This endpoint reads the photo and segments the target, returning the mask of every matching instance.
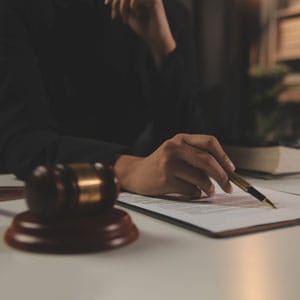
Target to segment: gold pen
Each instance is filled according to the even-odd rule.
[[[236,185],[243,190],[248,193],[255,197],[255,198],[263,203],[264,203],[275,209],[277,208],[269,199],[257,190],[249,183],[244,179],[234,172],[230,172],[232,173],[228,173],[229,175],[230,180]]]

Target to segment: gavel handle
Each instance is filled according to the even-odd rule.
[[[6,201],[10,201],[20,199],[24,199],[24,187],[8,187],[2,186],[4,187],[0,187],[0,202]]]

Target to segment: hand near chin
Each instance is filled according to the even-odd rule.
[[[124,23],[125,23],[139,36],[145,41],[149,48],[157,65],[159,66],[167,55],[176,49],[176,43],[171,32],[164,6],[162,0],[106,0],[104,4],[111,5],[112,10],[111,15],[113,19],[121,17]]]

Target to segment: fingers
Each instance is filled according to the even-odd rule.
[[[155,1],[151,0],[130,0],[130,9],[134,10],[138,9],[142,7],[148,7],[148,8],[152,6],[153,6],[153,5]]]
[[[178,135],[184,141],[182,151],[183,158],[194,166],[202,170],[211,177],[215,179],[225,192],[231,193],[233,189],[229,181],[227,172],[232,172],[235,168],[235,167],[225,152],[216,138],[212,136],[202,135]],[[185,142],[187,147],[184,147]]]
[[[174,164],[173,168],[174,176],[194,186],[198,187],[198,189],[203,190],[209,197],[213,197],[215,194],[215,188],[213,184],[209,178],[205,173],[194,167],[185,163],[186,162],[178,162]]]
[[[104,0],[104,4],[107,5],[111,5],[112,11],[111,10],[111,15],[112,19],[113,19],[117,18],[120,14],[125,23],[127,23],[128,15],[131,13],[137,12],[137,11],[141,12],[141,10],[145,9],[149,9],[155,5],[156,3],[157,5],[156,1],[150,0]]]
[[[195,147],[190,145],[186,143],[186,137],[191,135],[178,135],[175,137],[165,142],[163,147],[164,155],[169,158],[170,161],[175,161],[175,163],[171,163],[173,166],[169,169],[172,174],[172,168],[176,168],[176,161],[182,161],[195,169],[199,172],[200,180],[200,185],[196,182],[189,180],[186,176],[190,177],[191,176],[199,179],[195,173],[195,172],[182,167],[179,171],[181,175],[179,175],[177,170],[177,176],[199,186],[209,195],[213,195],[213,190],[210,190],[211,186],[207,178],[204,178],[202,174],[204,173],[208,177],[215,179],[220,186],[225,192],[230,193],[232,192],[232,187],[229,181],[229,178],[227,172],[213,155],[207,151],[203,150],[199,147]],[[201,144],[201,138],[199,142],[198,145]],[[202,186],[201,183],[203,179]],[[192,172],[192,176],[190,172]]]
[[[121,0],[104,0],[104,5],[111,5],[111,18],[114,19],[120,14],[120,10]]]
[[[111,9],[112,7],[111,14],[111,18],[113,19],[117,18],[117,17],[120,13],[120,2],[122,1],[118,0],[112,0],[111,3]]]
[[[122,18],[124,23],[126,23],[130,11],[131,1],[129,0],[105,0],[104,3],[106,5],[111,5],[111,18],[114,19],[121,15]]]
[[[181,137],[186,143],[192,146],[199,148],[199,149],[208,151],[219,163],[226,171],[232,171],[236,170],[234,165],[227,155],[218,141],[215,137],[207,135],[187,135],[183,134]]]
[[[185,161],[195,167],[201,170],[210,177],[216,180],[220,186],[225,192],[230,193],[232,192],[232,187],[229,181],[229,178],[227,173],[215,158],[209,153],[201,150],[195,151],[195,148],[188,145],[186,145],[181,154],[184,160]]]
[[[130,0],[120,0],[120,13],[122,17],[124,23],[127,23],[127,19],[129,15],[130,9]]]

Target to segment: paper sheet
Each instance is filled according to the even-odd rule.
[[[212,198],[203,198],[193,201],[179,201],[148,197],[134,194],[125,193],[121,193],[119,197],[119,202],[123,203],[176,219],[184,222],[215,233],[231,230],[246,228],[258,225],[268,224],[291,220],[300,219],[300,197],[298,196],[261,188],[258,189],[271,200],[279,209],[273,209],[260,202],[248,194],[235,187],[233,194],[227,194],[223,192],[216,185],[217,195]]]

